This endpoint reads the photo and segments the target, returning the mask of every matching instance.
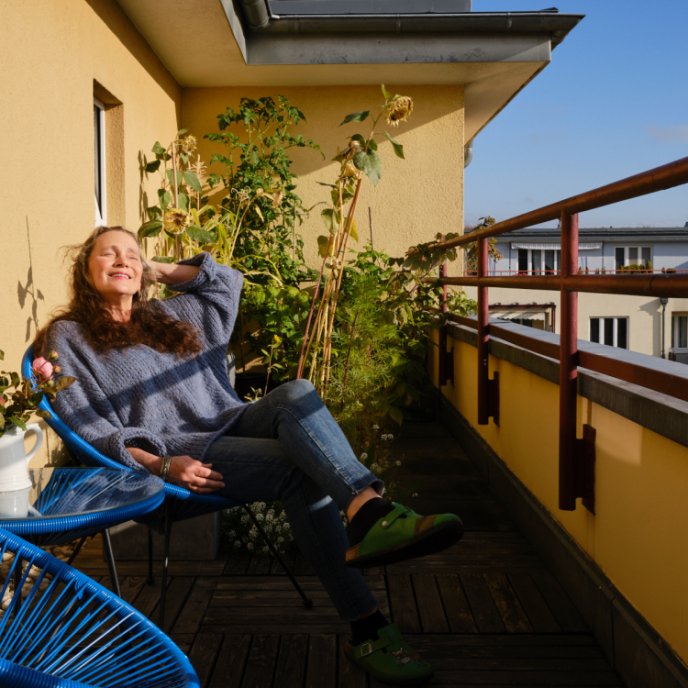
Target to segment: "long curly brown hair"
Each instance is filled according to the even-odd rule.
[[[138,344],[144,344],[160,352],[173,353],[181,357],[200,352],[201,348],[199,333],[191,324],[174,319],[165,313],[157,301],[148,299],[149,287],[155,282],[151,268],[146,262],[142,261],[143,268],[141,290],[134,295],[130,322],[123,323],[113,320],[101,296],[94,286],[89,271],[89,261],[95,242],[102,234],[112,231],[121,231],[132,237],[140,247],[137,236],[132,232],[120,226],[102,226],[95,229],[83,243],[69,248],[73,258],[70,276],[71,299],[66,308],[56,314],[51,320],[37,335],[34,345],[36,351],[43,351],[47,332],[53,323],[60,320],[69,320],[78,322],[89,344],[97,351],[103,352],[116,348],[124,348]]]

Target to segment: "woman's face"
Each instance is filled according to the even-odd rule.
[[[134,295],[140,291],[143,270],[143,266],[138,245],[134,238],[125,232],[114,230],[103,233],[96,239],[88,261],[89,274],[94,287],[102,297],[107,304],[118,308],[131,308]]]

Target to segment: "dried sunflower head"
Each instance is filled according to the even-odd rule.
[[[192,153],[196,150],[197,144],[196,138],[192,135],[188,135],[180,139],[179,144],[182,151],[187,154]]]
[[[186,212],[178,208],[170,208],[163,214],[163,228],[169,235],[177,235],[181,233],[189,223],[189,217]]]
[[[396,95],[386,103],[386,107],[387,115],[386,119],[388,124],[392,126],[398,126],[399,123],[406,121],[409,117],[413,109],[413,102],[412,97]]]

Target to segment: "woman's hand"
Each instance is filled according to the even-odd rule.
[[[188,489],[196,494],[212,493],[224,487],[224,483],[222,474],[212,469],[212,464],[202,462],[187,455],[172,456],[169,472],[169,481]]]
[[[187,455],[172,456],[168,476],[169,481],[186,488],[197,494],[211,493],[223,488],[224,484],[222,473],[212,470],[212,464],[202,462]],[[142,449],[130,446],[127,450],[134,460],[155,475],[160,476],[163,458]]]

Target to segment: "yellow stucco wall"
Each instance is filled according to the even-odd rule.
[[[123,223],[136,229],[139,223],[139,190],[138,151],[147,150],[156,138],[173,137],[179,125],[181,93],[178,87],[126,18],[111,0],[3,0],[0,15],[4,29],[0,53],[0,150],[0,195],[3,269],[0,273],[0,348],[7,353],[3,368],[16,367],[24,348],[55,307],[66,302],[65,269],[59,247],[81,241],[95,225],[93,115],[94,81],[122,103],[111,122],[110,133],[119,143],[108,164],[113,178],[110,223]]]
[[[410,120],[390,132],[404,146],[405,160],[395,157],[390,144],[380,142],[379,151],[383,166],[382,178],[376,187],[366,182],[358,207],[357,219],[360,249],[369,241],[371,223],[374,247],[395,255],[402,255],[410,245],[433,238],[436,232],[458,231],[463,225],[463,93],[460,87],[424,87],[409,85],[387,84],[388,91],[413,97],[415,105]],[[217,131],[216,116],[228,106],[237,107],[240,98],[284,95],[305,114],[307,120],[298,131],[319,144],[325,157],[311,150],[295,151],[293,171],[299,176],[297,192],[308,208],[329,199],[328,190],[317,182],[333,183],[338,167],[332,160],[338,149],[347,145],[349,136],[355,133],[369,135],[369,121],[339,126],[346,114],[363,110],[377,111],[383,100],[380,87],[347,87],[259,89],[186,89],[183,98],[183,125],[198,137],[201,156],[207,160],[214,149],[210,143],[201,141],[204,134]],[[302,228],[307,261],[313,265],[318,264],[316,237],[325,232],[318,205]]]
[[[579,398],[579,438],[583,422],[596,428],[596,515],[579,505],[574,512],[558,510],[558,386],[506,361],[490,357],[490,374],[500,371],[500,425],[477,426],[477,375],[476,348],[459,341],[453,341],[456,384],[443,387],[443,393],[521,481],[604,572],[609,579],[684,660],[688,659],[688,598],[685,587],[688,576],[688,559],[684,531],[688,516],[688,449],[586,399]]]

